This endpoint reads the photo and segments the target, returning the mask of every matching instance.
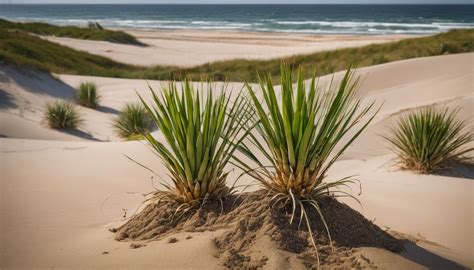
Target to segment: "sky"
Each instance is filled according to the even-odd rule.
[[[331,0],[262,0],[199,0],[133,0],[135,1],[127,0],[0,0],[0,3],[25,4],[40,4],[44,3],[71,4],[99,4],[97,3],[106,4],[108,3],[113,4],[128,4],[126,3],[135,4],[141,3],[152,4],[228,4],[283,4],[287,3],[292,4],[474,4],[474,0]]]

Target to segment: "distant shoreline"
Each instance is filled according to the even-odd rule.
[[[214,28],[210,29],[178,27],[176,28],[166,28],[136,27],[106,27],[106,29],[117,31],[132,32],[136,31],[151,32],[177,32],[181,31],[186,32],[190,32],[194,31],[197,32],[210,33],[214,32],[233,33],[237,34],[241,33],[246,34],[279,35],[309,36],[317,36],[321,37],[330,36],[340,37],[349,36],[356,36],[379,37],[387,36],[394,37],[418,37],[436,35],[447,31],[428,33],[373,33],[369,32],[365,33],[341,33],[301,31],[300,32],[296,31],[270,30],[246,29],[228,29]],[[0,19],[8,19],[9,21],[27,23],[47,23],[52,24],[52,22],[31,20],[19,20],[0,17]],[[85,27],[88,25],[71,25],[58,25],[61,26],[72,26]],[[461,29],[474,29],[474,26],[469,28],[458,28]],[[27,5],[26,3],[21,5]],[[67,5],[73,5],[72,3]],[[93,22],[97,21],[91,20]],[[452,30],[458,29],[456,28]]]
[[[426,35],[442,33],[454,29],[474,28],[474,18],[471,11],[473,5],[376,5],[372,4],[356,5],[330,4],[323,5],[301,4],[282,4],[278,5],[256,4],[209,4],[205,5],[179,4],[92,4],[88,5],[74,4],[15,4],[7,5],[3,4],[0,10],[0,18],[16,21],[28,21],[43,22],[63,26],[67,25],[86,26],[90,21],[98,22],[106,28],[129,29],[142,29],[175,30],[179,29],[208,30],[219,30],[264,33],[289,33],[323,35],[362,35],[366,36],[383,35]]]
[[[264,31],[252,30],[230,29],[205,29],[183,28],[140,28],[136,27],[132,28],[116,27],[108,27],[107,29],[111,30],[127,32],[127,33],[146,32],[152,33],[155,32],[179,32],[214,33],[243,34],[248,34],[268,36],[282,35],[283,36],[289,36],[324,37],[389,37],[398,38],[419,37],[435,35],[437,33],[429,34],[384,34],[356,33],[352,34],[348,33],[322,33],[300,32],[294,32],[288,31],[284,32],[280,31]]]

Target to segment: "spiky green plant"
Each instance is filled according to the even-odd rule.
[[[433,107],[426,107],[406,115],[400,119],[395,127],[391,129],[391,134],[385,137],[393,146],[398,156],[399,161],[404,168],[424,173],[434,172],[446,166],[451,161],[462,160],[464,155],[473,150],[473,148],[467,145],[473,141],[474,136],[470,129],[464,120],[460,120],[457,116],[458,109],[450,110],[448,108],[440,109]]]
[[[149,106],[141,99],[143,104],[164,136],[166,145],[156,139],[150,134],[146,134],[145,138],[161,158],[168,171],[174,186],[166,185],[167,192],[161,194],[182,203],[193,206],[199,205],[204,199],[220,199],[229,194],[230,190],[225,183],[228,172],[225,168],[237,147],[249,132],[244,129],[251,116],[248,112],[249,103],[239,94],[233,102],[227,97],[230,93],[224,89],[215,98],[211,83],[206,91],[195,87],[187,80],[181,83],[181,92],[175,83],[171,83],[159,97],[150,87],[153,97],[153,106]]]
[[[144,106],[140,103],[130,103],[125,105],[114,122],[113,125],[119,136],[125,139],[132,140],[144,138],[143,134],[149,133],[153,129],[154,125],[153,121],[146,110]]]
[[[44,116],[44,119],[48,126],[55,129],[73,129],[77,127],[82,121],[75,109],[74,105],[70,102],[62,101],[55,101],[55,102],[47,104],[46,109]]]
[[[305,83],[303,71],[298,71],[297,84],[293,86],[292,71],[284,67],[281,70],[281,93],[277,93],[269,76],[264,80],[260,80],[260,88],[263,95],[263,102],[257,97],[258,93],[247,83],[247,87],[258,119],[257,132],[250,135],[248,140],[239,148],[246,158],[236,159],[236,163],[251,176],[260,182],[272,195],[272,201],[290,203],[293,209],[290,221],[292,224],[296,212],[300,213],[300,222],[305,220],[308,227],[310,223],[308,219],[307,210],[312,209],[319,213],[327,231],[330,240],[330,234],[320,208],[320,198],[327,196],[349,195],[343,191],[336,188],[355,182],[349,177],[329,182],[325,182],[327,171],[347,148],[360,134],[367,126],[376,114],[369,115],[374,103],[363,107],[357,95],[357,79],[353,80],[353,73],[349,69],[337,88],[330,86],[328,91],[319,88],[316,84],[315,77],[310,82],[309,88]],[[316,245],[311,234],[314,247]],[[263,156],[254,153],[261,152]],[[258,151],[250,149],[255,147]]]
[[[97,86],[95,83],[91,82],[82,82],[79,86],[77,90],[76,97],[78,103],[83,106],[86,107],[90,108],[95,109],[99,106],[99,103],[100,97],[97,92]]]

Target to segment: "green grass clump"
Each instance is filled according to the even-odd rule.
[[[45,23],[31,22],[24,23],[18,22],[13,22],[2,19],[0,19],[0,29],[11,30],[19,30],[39,35],[45,35],[61,37],[65,37],[90,40],[107,41],[115,43],[137,45],[142,46],[146,45],[136,40],[133,36],[122,31],[116,31],[104,29],[100,24],[92,22],[89,23],[88,28],[84,28],[73,26],[58,26]]]
[[[0,29],[0,61],[6,63],[14,64],[59,74],[89,75],[92,76],[117,77],[127,77],[126,75],[133,77],[131,74],[137,68],[130,65],[119,63],[107,58],[72,49],[29,34],[22,31],[9,31]]]
[[[95,109],[99,106],[99,103],[100,97],[97,92],[97,87],[95,83],[91,82],[82,82],[79,86],[76,93],[76,98],[78,103],[83,106],[86,107],[90,108]]]
[[[125,106],[118,116],[114,123],[115,128],[120,137],[128,140],[132,140],[143,139],[145,134],[149,133],[153,128],[154,124],[151,118],[148,113],[143,106],[139,103],[130,103],[125,105]]]
[[[399,161],[404,168],[424,173],[434,172],[447,166],[449,162],[462,160],[464,155],[473,150],[473,148],[468,146],[474,139],[473,134],[464,120],[458,120],[456,115],[458,110],[440,109],[432,107],[427,107],[409,114],[401,118],[396,126],[391,129],[391,134],[385,137],[393,146],[398,156]]]
[[[239,94],[235,100],[231,101],[228,97],[231,93],[224,90],[215,96],[211,83],[207,90],[197,88],[187,81],[183,81],[180,91],[175,83],[171,83],[159,96],[152,91],[154,101],[152,106],[147,105],[142,99],[143,104],[164,136],[166,146],[150,134],[146,134],[145,138],[161,158],[169,172],[173,185],[167,186],[167,191],[158,195],[170,199],[175,200],[190,208],[201,205],[204,200],[218,200],[230,194],[231,190],[226,185],[226,179],[229,172],[225,168],[241,141],[246,137],[245,126],[251,116],[248,112],[249,104]]]
[[[58,101],[51,103],[47,104],[44,119],[49,127],[55,129],[72,129],[77,128],[82,121],[75,109],[74,105],[70,102],[62,101]]]
[[[233,60],[211,63],[189,68],[185,68],[166,66],[142,67],[120,63],[107,58],[72,49],[29,34],[24,31],[0,27],[0,61],[8,63],[22,65],[60,74],[67,74],[125,78],[167,80],[179,80],[185,77],[198,81],[206,78],[216,81],[222,80],[256,82],[258,81],[257,71],[261,74],[270,74],[274,81],[280,80],[280,63],[285,62],[291,67],[301,67],[307,74],[324,75],[343,70],[351,64],[360,67],[412,58],[461,53],[474,52],[474,29],[455,30],[432,36],[406,39],[396,42],[377,44],[356,48],[350,48],[282,58],[269,60]]]
[[[304,81],[305,77],[301,69],[298,73],[296,87],[293,83],[292,72],[289,68],[281,68],[281,92],[277,92],[273,86],[273,82],[270,75],[264,80],[260,81],[260,89],[263,96],[263,101],[258,98],[259,93],[247,84],[247,88],[253,104],[258,122],[256,128],[257,132],[249,136],[249,140],[239,148],[245,159],[237,159],[237,164],[246,172],[262,184],[269,193],[275,203],[284,201],[291,205],[293,210],[290,221],[291,224],[295,217],[295,213],[300,213],[300,222],[305,220],[308,227],[310,223],[307,212],[311,209],[319,213],[331,240],[330,234],[319,206],[320,199],[329,196],[352,196],[337,188],[355,182],[349,177],[325,183],[327,173],[329,169],[351,143],[355,140],[368,125],[375,115],[370,113],[374,103],[367,106],[361,105],[361,101],[357,96],[357,79],[353,79],[353,72],[349,70],[336,88],[331,86],[328,91],[318,88],[313,77],[308,87]],[[252,148],[258,149],[259,155]]]

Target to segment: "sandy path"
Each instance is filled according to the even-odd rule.
[[[142,30],[126,30],[131,34],[137,37],[140,41],[151,46],[141,47],[96,41],[54,37],[48,37],[47,39],[76,49],[104,56],[121,62],[138,65],[165,65],[187,67],[218,61],[233,59],[268,59],[301,54],[306,54],[320,51],[351,47],[357,47],[372,44],[394,41],[414,36],[391,35],[387,36],[315,35],[300,35],[290,34],[233,32],[223,31],[157,30],[150,31]]]
[[[146,86],[143,81],[61,75],[61,79],[67,84],[58,84],[36,73],[26,73],[2,66],[0,85],[2,100],[0,114],[0,134],[12,138],[0,138],[0,251],[2,268],[103,268],[144,269],[189,268],[220,268],[211,239],[221,232],[192,233],[192,239],[186,240],[186,232],[177,236],[180,241],[169,245],[166,240],[150,243],[139,249],[131,249],[129,243],[115,242],[107,229],[118,223],[126,211],[129,216],[143,199],[143,194],[153,190],[149,172],[126,159],[125,154],[155,169],[159,176],[166,178],[166,172],[160,162],[142,142],[87,142],[84,134],[67,134],[49,130],[40,125],[42,103],[58,98],[70,98],[71,87],[84,80],[92,80],[98,83],[103,97],[103,106],[110,109],[105,112],[80,109],[88,123],[81,131],[99,139],[113,138],[113,131],[106,125],[125,102],[136,100],[134,89],[145,92]],[[451,261],[474,268],[474,236],[472,232],[474,225],[474,176],[472,170],[464,170],[461,177],[430,175],[419,175],[395,170],[390,163],[394,156],[378,136],[402,112],[420,106],[436,103],[448,106],[463,106],[462,115],[472,119],[473,85],[472,67],[474,53],[408,60],[360,69],[366,78],[362,89],[369,101],[375,98],[386,102],[375,122],[329,173],[329,179],[337,179],[343,176],[358,174],[363,186],[362,210],[352,202],[348,202],[377,224],[418,239],[418,246],[410,245],[402,256],[375,249],[362,249],[362,253],[382,269],[417,269],[421,267],[436,269],[455,269],[460,266]],[[268,268],[285,267],[278,259],[280,255],[271,255]],[[162,82],[151,82],[158,91]],[[234,180],[238,173],[232,172],[228,181]],[[242,85],[234,85],[237,90]]]

